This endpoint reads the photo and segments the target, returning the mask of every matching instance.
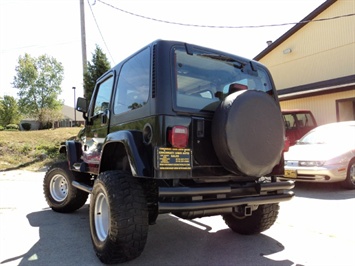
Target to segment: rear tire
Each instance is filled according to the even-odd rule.
[[[158,190],[157,185],[155,181],[145,180],[146,181],[141,183],[144,189],[147,201],[147,205],[149,214],[149,225],[151,225],[155,224],[159,213],[158,206]]]
[[[100,174],[94,184],[90,205],[90,225],[91,237],[95,252],[101,262],[108,264],[116,263],[120,263],[131,260],[137,257],[142,253],[146,243],[148,232],[148,213],[146,199],[140,182],[135,178],[121,171],[108,171]]]
[[[64,161],[53,164],[48,170],[45,175],[43,183],[43,189],[45,198],[49,206],[54,211],[63,213],[67,213],[72,212],[82,207],[86,202],[88,197],[88,193],[78,189],[72,186],[72,181],[77,180],[68,166],[68,162]]]
[[[275,222],[277,218],[279,209],[279,205],[277,204],[278,203],[274,204],[259,205],[257,210],[253,211],[251,216],[239,216],[235,213],[223,215],[223,219],[230,229],[237,233],[245,235],[249,235],[256,234],[260,233],[270,228]]]

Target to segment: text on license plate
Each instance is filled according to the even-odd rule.
[[[296,170],[285,170],[284,177],[293,178],[297,178],[297,174]]]

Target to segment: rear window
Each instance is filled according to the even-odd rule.
[[[283,114],[285,125],[286,129],[300,128],[305,127],[312,127],[312,128],[317,126],[315,121],[310,113],[290,113],[288,114]]]
[[[201,111],[214,111],[220,102],[231,93],[241,90],[255,90],[267,92],[271,94],[273,93],[271,82],[266,71],[256,64],[251,65],[249,61],[241,61],[240,59],[201,50],[194,50],[192,55],[187,53],[183,47],[179,47],[174,50],[175,67],[174,71],[176,86],[176,103],[177,107],[193,109]]]

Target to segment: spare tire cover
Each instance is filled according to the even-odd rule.
[[[243,174],[250,176],[260,177],[271,172],[274,166],[278,164],[280,160],[284,144],[284,128],[283,121],[280,109],[278,105],[272,97],[264,92],[258,91],[243,91],[236,92],[226,97],[216,109],[212,123],[212,140],[215,151],[223,167],[232,172],[238,174]]]

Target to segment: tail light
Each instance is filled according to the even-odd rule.
[[[179,148],[186,148],[188,144],[189,132],[187,127],[181,126],[173,126],[168,132],[168,140],[172,146],[172,147]]]

